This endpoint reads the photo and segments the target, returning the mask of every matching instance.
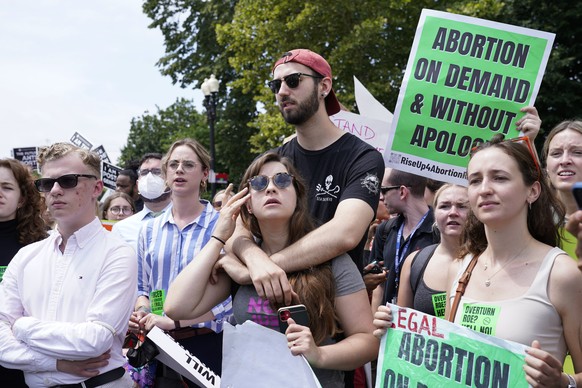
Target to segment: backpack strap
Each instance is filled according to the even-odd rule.
[[[413,294],[415,293],[418,288],[420,281],[423,277],[425,271],[429,261],[439,244],[433,244],[435,245],[428,246],[418,251],[414,258],[412,258],[410,276],[410,283]],[[421,264],[421,268],[414,268],[415,264]]]
[[[454,322],[455,316],[461,299],[464,294],[466,288],[471,276],[472,271],[476,265],[479,255],[475,255],[472,259],[465,271],[459,279],[458,284],[453,302],[452,307],[447,318],[447,321]]]

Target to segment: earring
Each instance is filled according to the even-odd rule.
[[[321,94],[322,97],[326,97],[326,94],[324,93]]]
[[[532,203],[528,201],[529,210],[531,211],[532,205]]]

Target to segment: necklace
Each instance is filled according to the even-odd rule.
[[[498,273],[507,266],[510,262],[514,261],[517,257],[521,255],[529,245],[531,241],[530,239],[519,252],[510,259],[507,260],[505,264],[504,264],[496,271],[490,276],[486,279],[485,284],[486,287],[489,287],[491,284],[491,279]],[[489,264],[485,264],[485,266],[484,270],[487,270]]]

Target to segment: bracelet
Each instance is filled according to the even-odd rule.
[[[211,235],[211,238],[213,238],[217,240],[223,244],[224,245],[226,244],[225,241],[218,237],[214,235]]]
[[[136,311],[142,311],[146,313],[150,313],[151,311],[148,307],[144,305],[140,305],[139,307],[134,310],[134,311],[138,312]]]
[[[175,329],[173,330],[177,330],[181,328],[180,322],[179,320],[175,320],[174,323],[175,325]]]

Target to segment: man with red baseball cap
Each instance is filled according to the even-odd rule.
[[[291,303],[292,291],[285,273],[305,269],[325,262],[343,253],[348,253],[361,271],[363,251],[369,224],[374,218],[379,198],[380,183],[383,177],[384,165],[382,155],[374,148],[357,137],[337,127],[328,117],[339,112],[341,106],[332,88],[332,73],[330,65],[321,55],[307,49],[296,49],[284,53],[273,66],[273,78],[268,84],[275,96],[280,112],[287,123],[294,125],[297,136],[277,149],[279,153],[291,159],[309,186],[308,200],[311,214],[322,225],[291,246],[268,257],[247,234],[242,236],[239,230],[226,246],[246,264],[259,295],[268,301],[286,305]]]
[[[297,49],[286,53],[274,64],[273,72],[277,66],[285,63],[294,62],[302,64],[310,68],[320,76],[332,79],[332,72],[329,63],[320,55],[312,51],[305,49]],[[324,98],[326,110],[328,115],[331,116],[337,113],[341,110],[341,106],[332,88]]]

